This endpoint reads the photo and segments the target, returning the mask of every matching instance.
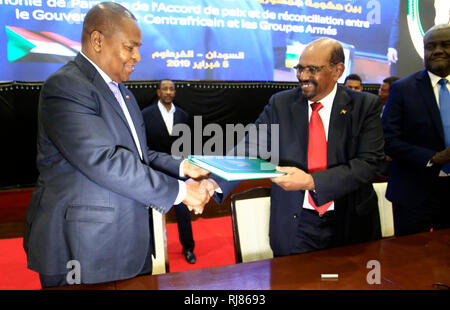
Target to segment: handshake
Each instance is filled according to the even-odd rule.
[[[183,202],[188,208],[190,211],[194,210],[195,214],[201,214],[203,211],[205,206],[208,202],[215,191],[218,187],[217,183],[213,179],[208,178],[209,172],[190,163],[186,161],[183,165],[183,170],[185,175],[191,177],[191,178],[185,181],[186,187],[186,196]]]

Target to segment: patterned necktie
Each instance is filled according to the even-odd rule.
[[[448,81],[447,79],[441,79],[437,82],[440,86],[439,97],[439,102],[441,118],[444,132],[445,142],[445,146],[448,147],[450,146],[450,94],[446,85]],[[450,164],[447,164],[442,167],[442,169],[446,174],[450,173]]]
[[[111,90],[116,98],[124,114],[132,134],[132,136],[136,146],[141,159],[142,160],[143,159],[142,152],[137,134],[130,114],[123,98],[119,88],[117,84],[113,82],[111,82],[107,84]]]
[[[312,112],[309,124],[308,156],[308,172],[310,173],[327,169],[327,142],[323,123],[321,118],[319,114],[319,110],[324,106],[319,102],[315,102],[311,104]],[[308,198],[309,202],[316,210],[320,215],[324,214],[333,202],[333,201],[327,203],[321,206],[316,206],[311,196],[310,191]]]
[[[119,104],[120,104],[123,99],[123,96],[122,98],[120,90],[117,84],[113,82],[110,82],[108,85],[111,90],[113,93],[115,97]]]

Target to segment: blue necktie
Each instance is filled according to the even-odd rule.
[[[440,84],[439,98],[439,102],[441,118],[444,132],[445,142],[445,146],[448,147],[450,146],[450,93],[446,85],[448,81],[447,79],[441,79],[437,82]],[[442,169],[446,173],[450,173],[450,164],[445,164]]]

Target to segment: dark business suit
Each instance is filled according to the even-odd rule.
[[[370,181],[378,171],[379,162],[384,158],[382,129],[380,119],[380,101],[376,96],[362,92],[355,92],[338,86],[330,118],[327,151],[327,170],[312,173],[315,184],[318,206],[334,199],[335,207],[332,231],[333,235],[329,247],[379,239],[381,235],[376,193],[374,191]],[[279,124],[279,137],[275,137],[279,144],[279,156],[277,160],[280,166],[295,166],[307,172],[308,126],[308,101],[303,97],[300,87],[273,95],[255,124]],[[302,209],[305,191],[286,191],[272,182],[271,198],[270,242],[274,255],[288,255],[296,252],[296,234],[299,223],[313,212]],[[228,182],[215,178],[224,194],[214,196],[219,200],[227,195],[239,182]],[[269,130],[268,142],[271,139]]]
[[[160,152],[171,154],[171,148],[172,144],[179,136],[171,136],[168,131],[163,118],[157,104],[154,104],[142,110],[143,119],[146,126],[147,140],[147,144],[150,149]],[[183,251],[193,251],[195,244],[193,238],[190,213],[187,207],[182,202],[181,204],[174,206],[177,219],[180,241],[183,247]],[[173,125],[180,124],[185,124],[191,127],[191,120],[189,116],[185,111],[178,107],[177,106],[174,114]]]
[[[170,209],[178,194],[178,182],[176,178],[179,172],[180,161],[173,160],[170,156],[149,150],[146,145],[146,134],[141,112],[131,92],[119,83],[120,89],[136,129],[143,155],[141,160],[126,120],[115,97],[99,73],[80,53],[75,59],[62,67],[46,81],[41,92],[38,113],[39,122],[37,165],[40,174],[26,216],[26,228],[24,242],[29,268],[43,275],[64,275],[69,271],[66,266],[70,260],[77,260],[81,267],[81,282],[86,283],[103,282],[133,277],[142,272],[145,263],[149,263],[149,253],[155,253],[154,249],[151,207],[163,213]],[[167,171],[172,177],[158,171]]]
[[[448,193],[450,177],[438,177],[441,167],[437,165],[427,168],[427,163],[435,153],[445,149],[444,134],[440,113],[427,70],[422,70],[395,82],[390,87],[390,92],[382,118],[386,147],[385,145],[386,154],[393,158],[389,172],[389,178],[386,196],[393,204],[394,224],[396,235],[401,235],[426,231],[438,223],[449,225],[449,211],[450,202]],[[434,203],[429,201],[436,199],[441,207],[436,213],[432,211]]]

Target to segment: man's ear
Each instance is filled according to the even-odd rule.
[[[104,35],[100,32],[96,30],[94,30],[90,35],[90,42],[95,52],[100,52],[103,46],[104,42]]]
[[[336,77],[335,76],[336,82],[341,77],[345,70],[345,64],[341,62],[335,65],[335,69]]]

